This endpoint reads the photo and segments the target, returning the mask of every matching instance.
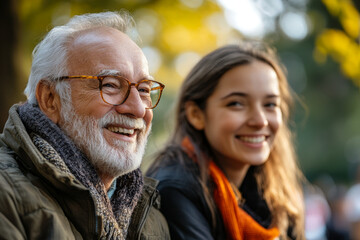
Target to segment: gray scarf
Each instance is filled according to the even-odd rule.
[[[117,178],[116,189],[111,199],[108,198],[105,187],[96,171],[87,158],[75,145],[71,139],[40,110],[38,106],[26,103],[18,108],[18,112],[20,117],[35,145],[47,160],[52,163],[60,170],[69,174],[73,174],[85,187],[87,187],[95,200],[96,210],[96,214],[102,216],[104,227],[101,238],[104,239],[125,239],[133,210],[140,196],[143,184],[143,180],[140,168]]]

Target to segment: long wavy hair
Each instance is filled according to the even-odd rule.
[[[206,199],[214,216],[215,207],[211,192],[207,186],[209,181],[207,156],[214,156],[203,131],[196,130],[187,119],[185,111],[185,104],[190,101],[195,102],[201,109],[205,110],[207,99],[211,96],[219,82],[219,80],[226,72],[235,67],[257,61],[261,61],[269,65],[276,71],[279,82],[280,94],[282,100],[280,106],[284,122],[278,131],[268,160],[263,164],[255,167],[254,173],[258,186],[262,193],[272,214],[272,223],[279,228],[282,237],[286,239],[288,227],[292,225],[292,234],[298,239],[304,239],[304,207],[301,183],[303,176],[298,167],[293,144],[293,137],[288,126],[290,111],[293,105],[293,95],[288,84],[284,68],[280,63],[274,50],[263,43],[255,42],[245,42],[238,45],[230,45],[219,48],[202,58],[193,68],[187,76],[182,84],[176,106],[175,127],[173,134],[165,148],[157,157],[149,172],[154,172],[168,159],[184,162],[187,158],[181,148],[181,143],[185,135],[189,137],[194,145],[200,172],[199,179]]]

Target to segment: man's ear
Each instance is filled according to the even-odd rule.
[[[205,126],[205,117],[203,112],[196,103],[192,101],[189,101],[185,103],[185,110],[186,116],[188,120],[193,127],[198,130],[203,130]]]
[[[56,93],[54,85],[53,85],[48,81],[44,80],[40,80],[36,88],[36,98],[40,108],[45,114],[48,118],[49,118],[56,124],[59,122],[60,118],[60,113],[61,107],[60,98],[58,94]]]

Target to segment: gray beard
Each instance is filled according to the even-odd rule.
[[[150,132],[151,125],[147,132],[145,123],[143,119],[133,119],[126,116],[110,112],[102,118],[98,120],[92,117],[77,115],[71,103],[62,104],[62,109],[60,115],[62,124],[60,126],[63,131],[73,140],[75,145],[84,153],[95,168],[100,176],[106,176],[115,178],[130,172],[140,167],[146,146],[148,136]],[[135,125],[135,121],[141,121],[144,127],[139,130],[136,142],[135,143],[125,142],[118,140],[113,140],[112,145],[107,142],[103,135],[103,127],[108,123],[120,122],[125,123],[131,126]]]

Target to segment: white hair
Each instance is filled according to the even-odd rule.
[[[67,24],[60,26],[54,27],[35,48],[33,52],[33,60],[30,74],[27,85],[24,92],[29,102],[34,104],[37,102],[35,97],[36,87],[40,80],[56,81],[55,79],[68,74],[67,67],[67,46],[72,41],[75,34],[80,31],[103,26],[114,28],[128,35],[134,28],[134,19],[125,11],[120,12],[110,12],[94,13],[74,16]],[[69,93],[69,84],[65,82],[56,85],[56,90],[59,94],[61,98],[71,96]]]

